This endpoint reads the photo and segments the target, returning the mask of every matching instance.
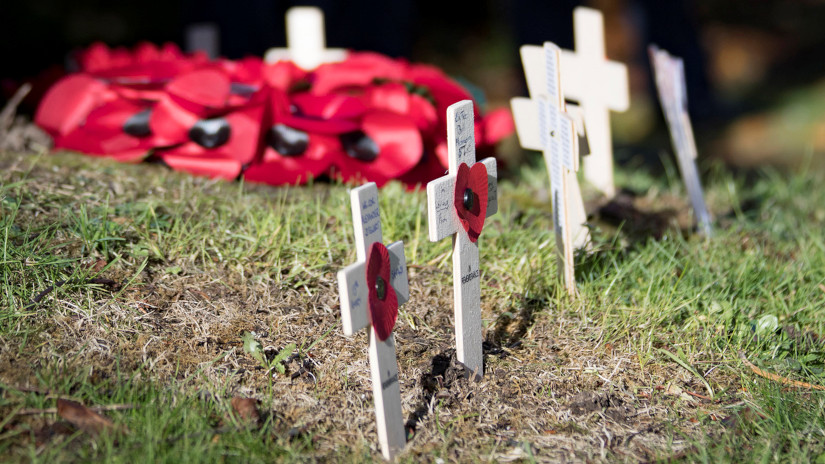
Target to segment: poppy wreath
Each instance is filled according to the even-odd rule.
[[[143,42],[131,50],[96,43],[75,56],[79,71],[64,77],[50,88],[39,105],[34,121],[54,138],[56,147],[128,162],[150,159],[163,162],[171,168],[209,177],[238,178],[274,185],[301,184],[316,178],[330,178],[348,182],[375,182],[380,186],[396,178],[410,187],[419,186],[443,174],[447,168],[446,107],[458,101],[472,98],[468,91],[436,68],[372,53],[351,52],[343,62],[324,64],[308,72],[285,60],[270,64],[254,57],[237,60],[210,60],[202,53],[186,54],[170,43],[160,47]],[[491,154],[497,142],[514,132],[514,124],[508,109],[498,109],[482,115],[476,104],[475,131],[478,152]]]

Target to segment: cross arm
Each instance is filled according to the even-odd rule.
[[[343,331],[345,335],[350,336],[369,325],[368,308],[368,303],[365,262],[361,261],[350,265],[339,271],[337,275],[338,280],[342,319]]]
[[[390,278],[390,284],[396,293],[399,306],[405,303],[409,300],[410,293],[406,262],[404,249],[404,245],[402,241],[396,241],[387,247],[389,252],[391,273]]]
[[[564,97],[581,102],[593,100],[600,102],[611,110],[622,112],[627,110],[629,106],[629,86],[627,67],[622,63],[611,61],[590,59],[568,50],[561,50],[562,88]]]
[[[544,97],[532,99],[518,97],[511,99],[511,105],[516,126],[518,138],[522,147],[528,149],[542,151],[550,149],[550,138],[545,142],[542,137],[542,131],[549,131],[556,132],[562,145],[561,155],[564,166],[573,171],[578,170],[578,157],[575,148],[577,134],[574,121],[568,114],[560,111]],[[545,120],[545,124],[550,124],[550,113],[554,113],[552,120],[557,121],[558,130],[552,127],[542,128],[540,121]],[[569,144],[573,144],[570,149],[565,148]],[[543,117],[541,111],[545,112]]]
[[[428,183],[427,188],[428,218],[429,228],[429,241],[438,241],[457,232],[460,225],[454,205],[456,176],[452,173]],[[481,161],[486,167],[488,176],[488,200],[486,217],[489,217],[497,212],[498,199],[497,190],[497,166],[495,158],[487,158]]]

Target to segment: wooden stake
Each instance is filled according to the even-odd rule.
[[[712,218],[707,208],[696,164],[697,151],[691,123],[687,108],[687,96],[683,60],[672,56],[666,51],[658,49],[655,45],[650,45],[649,50],[651,62],[653,66],[657,89],[662,107],[669,129],[676,154],[677,162],[688,192],[700,232],[707,237],[712,236]]]

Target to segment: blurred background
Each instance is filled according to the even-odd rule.
[[[659,105],[652,87],[646,48],[652,42],[684,59],[688,76],[688,98],[703,162],[720,158],[735,166],[773,165],[825,170],[825,2],[812,0],[712,0],[691,2],[680,0],[596,0],[583,3],[569,0],[383,1],[364,0],[299,2],[268,0],[153,0],[115,2],[95,0],[29,0],[4,3],[0,10],[0,105],[24,82],[33,82],[34,90],[18,110],[31,115],[41,94],[71,66],[71,53],[99,40],[111,46],[134,46],[138,41],[175,42],[185,48],[186,28],[195,24],[213,24],[219,32],[219,51],[227,59],[262,54],[270,47],[285,45],[284,13],[290,6],[315,5],[326,12],[327,46],[374,51],[436,65],[463,83],[472,85],[485,94],[484,104],[493,107],[508,106],[511,96],[527,95],[517,48],[520,44],[553,41],[565,48],[573,48],[572,9],[581,3],[604,11],[608,57],[629,64],[632,106],[627,113],[612,115],[618,162],[639,156],[655,161],[670,147]],[[518,144],[513,140],[501,146],[505,156],[518,156]]]

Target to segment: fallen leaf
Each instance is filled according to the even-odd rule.
[[[231,405],[237,416],[242,421],[248,423],[258,423],[260,416],[257,407],[257,402],[254,398],[242,397],[233,397],[231,401]]]
[[[109,418],[97,413],[81,404],[74,401],[62,399],[57,399],[57,411],[59,416],[77,428],[91,435],[96,436],[105,430],[114,427],[114,423]]]
[[[676,396],[686,401],[691,402],[695,402],[696,400],[688,394],[680,387],[674,383],[671,382],[666,388],[665,395],[672,396]]]

